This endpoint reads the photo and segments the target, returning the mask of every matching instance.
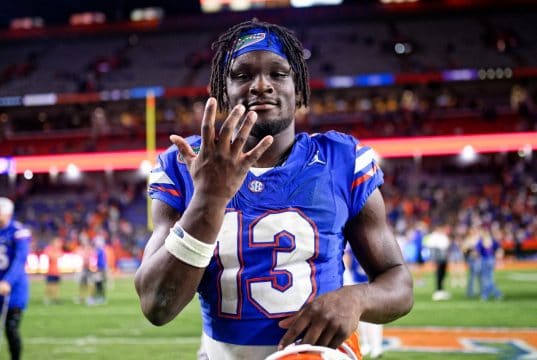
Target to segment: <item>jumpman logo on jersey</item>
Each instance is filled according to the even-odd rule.
[[[320,159],[319,156],[319,151],[317,151],[314,156],[312,160],[308,163],[308,166],[310,166],[316,163],[318,163],[324,165],[326,164],[326,162]]]

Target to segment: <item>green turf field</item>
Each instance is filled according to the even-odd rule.
[[[22,324],[24,343],[23,359],[33,360],[46,359],[118,359],[194,359],[199,340],[200,326],[197,301],[192,302],[184,312],[170,324],[162,327],[153,327],[141,314],[131,278],[117,278],[110,284],[108,304],[91,307],[73,304],[77,289],[74,280],[66,278],[62,284],[63,304],[47,306],[42,304],[43,284],[42,278],[33,278],[31,302]],[[430,300],[432,280],[429,274],[423,287],[416,287],[416,302],[411,314],[386,328],[424,326],[455,327],[499,327],[528,328],[537,335],[537,271],[519,270],[515,271],[500,271],[497,276],[500,287],[505,294],[505,300],[484,302],[464,298],[462,289],[453,289],[453,300],[435,303]],[[492,344],[499,352],[495,354],[432,353],[394,350],[388,350],[382,359],[433,359],[516,359],[520,352],[509,344]],[[4,339],[0,351],[0,359],[7,359],[6,344]],[[536,360],[537,354],[533,353],[531,358]]]

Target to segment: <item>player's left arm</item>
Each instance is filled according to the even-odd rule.
[[[377,323],[385,323],[396,319],[409,312],[413,304],[413,288],[411,275],[405,264],[400,250],[386,222],[385,206],[381,193],[377,188],[372,193],[359,213],[346,224],[345,233],[354,253],[369,277],[371,283],[346,286],[318,297],[306,305],[296,314],[281,321],[280,326],[287,329],[278,346],[283,348],[302,336],[302,342],[305,343],[336,348],[356,330],[360,320]]]
[[[352,219],[347,224],[345,233],[354,254],[369,277],[370,282],[361,286],[352,286],[354,293],[353,297],[359,305],[360,310],[360,320],[376,323],[386,323],[394,320],[406,314],[411,310],[413,303],[413,283],[411,274],[405,263],[400,249],[386,221],[386,212],[383,197],[377,188],[372,192],[361,211]]]

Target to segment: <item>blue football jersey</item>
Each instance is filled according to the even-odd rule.
[[[11,286],[11,290],[9,308],[18,308],[23,309],[27,306],[29,290],[28,279],[24,268],[29,250],[31,237],[31,233],[29,229],[25,228],[19,222],[11,221],[8,226],[0,230],[0,280],[8,282]],[[0,305],[4,299],[0,296]]]
[[[218,237],[214,256],[206,271],[198,289],[202,313],[204,332],[215,340],[240,345],[276,345],[286,331],[278,326],[278,321],[296,312],[315,297],[342,287],[343,268],[342,257],[345,244],[343,229],[348,220],[359,213],[371,193],[383,183],[383,174],[375,162],[373,150],[347,135],[332,131],[324,134],[310,135],[303,133],[297,135],[289,157],[284,164],[263,172],[249,171],[242,186],[228,204],[223,224]],[[176,146],[172,146],[158,157],[158,163],[150,175],[149,192],[150,198],[162,200],[183,214],[192,197],[194,188],[186,166],[182,163]],[[187,139],[196,152],[202,142],[199,135]]]

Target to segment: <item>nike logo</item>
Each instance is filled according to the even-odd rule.
[[[320,165],[325,165],[326,163],[326,162],[320,159],[319,156],[319,151],[317,151],[312,159],[307,165],[308,166],[310,166],[317,163],[322,164]]]

